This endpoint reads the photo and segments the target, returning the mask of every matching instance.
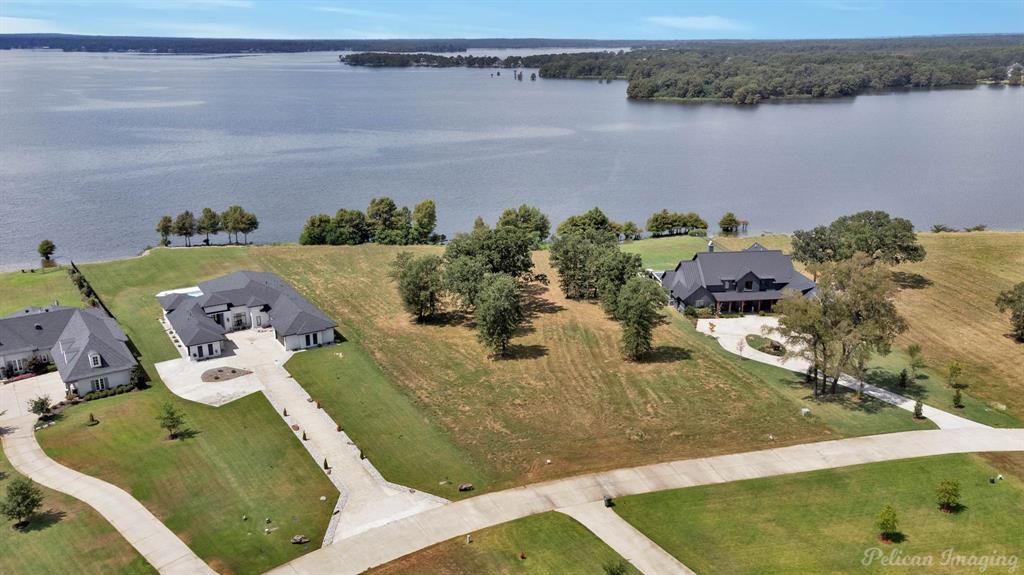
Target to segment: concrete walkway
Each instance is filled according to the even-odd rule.
[[[692,571],[609,508],[599,501],[560,509],[558,511],[574,518],[608,545],[641,572],[647,575],[697,575]]]
[[[899,459],[956,453],[1011,451],[1024,451],[1024,429],[960,428],[956,429],[903,432],[799,445],[746,453],[664,463],[585,475],[482,495],[439,507],[344,538],[271,571],[279,575],[356,574],[437,543],[495,525],[530,515],[602,501],[604,496],[621,496]]]
[[[81,500],[96,510],[156,569],[164,575],[216,574],[213,570],[187,547],[177,536],[127,492],[111,484],[75,471],[57,463],[46,456],[36,440],[33,428],[37,418],[33,415],[4,418],[0,419],[0,438],[4,452],[14,469],[38,483]]]
[[[811,362],[799,357],[779,357],[761,352],[746,344],[745,337],[750,334],[765,335],[763,329],[767,329],[768,333],[775,332],[778,326],[778,318],[750,315],[738,318],[700,319],[697,323],[697,330],[718,340],[721,346],[728,351],[748,359],[779,367],[803,374],[807,372]],[[907,411],[913,412],[916,401],[888,390],[862,382],[844,373],[839,379],[838,384],[851,389],[860,390],[862,385],[864,394],[893,405]],[[985,425],[928,405],[923,405],[923,415],[934,422],[941,429],[974,428],[988,428]],[[782,341],[779,335],[774,338]]]

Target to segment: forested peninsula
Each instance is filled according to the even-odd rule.
[[[553,54],[509,58],[375,53],[352,54],[342,59],[350,65],[372,66],[491,67],[537,67],[541,78],[628,80],[627,97],[634,99],[673,99],[703,101],[723,101],[750,105],[769,99],[800,98],[824,98],[854,95],[874,90],[968,86],[983,82],[996,82],[1020,85],[1024,59],[1024,35],[986,35],[854,40],[808,41],[693,41],[666,48],[647,48],[635,50]]]

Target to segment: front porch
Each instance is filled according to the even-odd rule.
[[[715,306],[716,315],[737,313],[746,314],[754,314],[762,312],[772,312],[777,299],[757,299],[759,300],[735,301],[716,301]]]

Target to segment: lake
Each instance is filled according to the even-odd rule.
[[[751,222],[751,231],[787,231],[809,227],[858,210],[879,209],[912,219],[921,230],[939,222],[958,227],[982,223],[1007,230],[1024,228],[1024,89],[986,86],[962,90],[919,91],[824,101],[762,104],[756,107],[628,101],[624,82],[559,80],[513,81],[511,71],[455,69],[373,69],[342,66],[334,52],[240,57],[118,55],[20,51],[0,53],[0,263],[5,269],[35,264],[38,241],[48,237],[58,245],[58,255],[84,261],[130,256],[159,241],[154,226],[160,215],[240,204],[259,215],[261,228],[249,238],[258,242],[295,242],[307,216],[344,207],[364,209],[371,197],[386,195],[408,206],[428,197],[437,201],[440,233],[468,230],[477,214],[492,222],[503,208],[528,203],[541,207],[555,222],[598,205],[614,219],[643,223],[655,210],[697,211],[713,224],[728,209]]]

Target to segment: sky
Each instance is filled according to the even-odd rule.
[[[739,38],[747,39],[836,38],[976,33],[1024,33],[1024,0],[990,1],[897,1],[809,0],[801,2],[749,1],[708,2],[680,1],[478,0],[444,1],[220,0],[0,0],[0,33],[61,33],[114,35],[265,38],[464,38],[521,37],[616,39],[684,39]]]

